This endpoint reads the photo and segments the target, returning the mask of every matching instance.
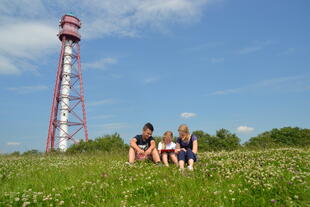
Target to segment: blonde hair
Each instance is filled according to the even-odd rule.
[[[169,133],[171,137],[171,141],[173,137],[173,132],[171,131],[167,131],[163,134],[162,141],[162,149],[166,149],[166,145],[165,141],[167,137],[167,136]]]
[[[179,126],[178,130],[180,133],[180,131],[185,133],[187,135],[183,138],[181,138],[182,140],[188,142],[190,140],[191,136],[189,128],[186,124],[183,124]]]

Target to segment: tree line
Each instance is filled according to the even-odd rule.
[[[210,151],[229,151],[241,149],[261,149],[285,147],[301,147],[310,146],[310,129],[295,127],[285,127],[279,129],[275,128],[269,131],[264,132],[256,136],[251,138],[246,142],[242,144],[240,142],[240,138],[235,134],[226,129],[220,129],[216,131],[215,135],[211,135],[201,130],[198,130],[193,132],[198,138],[199,148],[199,152]],[[82,140],[78,143],[70,146],[65,153],[71,154],[73,153],[94,152],[102,151],[105,152],[125,152],[129,149],[129,145],[124,142],[124,141],[118,133],[115,133],[110,135],[106,135],[87,142]],[[30,150],[23,153],[17,152],[10,153],[12,155],[38,155],[42,153],[37,150]],[[161,141],[161,137],[155,136],[155,140],[157,144]]]

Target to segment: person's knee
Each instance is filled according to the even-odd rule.
[[[186,154],[189,155],[193,154],[192,150],[191,149],[187,149]]]
[[[190,153],[188,153],[187,156],[189,160],[191,160],[196,161],[196,157],[194,153],[192,152]]]
[[[179,152],[179,156],[180,155],[184,156],[186,153],[184,150],[182,150]]]
[[[157,149],[155,148],[151,150],[151,154],[158,153]]]
[[[131,146],[129,149],[129,154],[131,154],[135,153],[135,151]]]

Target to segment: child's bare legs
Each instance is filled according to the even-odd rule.
[[[179,160],[179,163],[180,169],[184,169],[184,161],[183,160]]]
[[[159,163],[160,161],[160,157],[158,152],[157,149],[153,149],[151,153],[153,161],[156,163]]]
[[[184,164],[186,156],[186,152],[183,150],[181,150],[178,155],[180,169],[184,170],[182,169],[184,169]]]
[[[169,166],[168,160],[168,156],[167,153],[162,153],[162,160],[165,166]]]
[[[194,161],[193,159],[189,159],[188,162],[189,168],[192,169],[193,169]]]
[[[170,155],[169,155],[171,160],[172,160],[174,164],[178,166],[178,160],[175,153],[170,153]]]
[[[128,154],[129,159],[129,163],[131,163],[131,164],[135,162],[136,151],[135,153],[135,151],[131,146],[129,150],[129,156]]]

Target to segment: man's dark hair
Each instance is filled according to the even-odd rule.
[[[148,123],[145,124],[143,128],[143,132],[144,131],[147,129],[151,130],[153,133],[154,129],[152,124],[148,122]]]

